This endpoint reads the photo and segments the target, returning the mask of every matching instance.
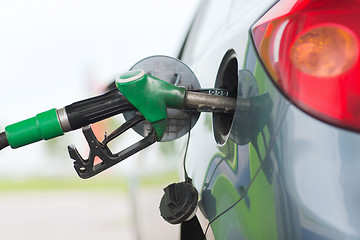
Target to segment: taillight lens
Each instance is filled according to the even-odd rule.
[[[274,81],[293,103],[305,111],[318,118],[339,126],[360,131],[360,59],[359,55],[360,21],[360,0],[341,1],[337,0],[308,0],[298,1],[292,0],[290,1],[280,1],[263,16],[252,28],[252,36],[260,57],[266,69]]]

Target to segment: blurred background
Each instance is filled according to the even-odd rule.
[[[199,0],[168,1],[164,0],[134,0],[130,1],[108,0],[0,0],[0,110],[0,131],[4,131],[5,126],[30,117],[52,108],[60,108],[77,101],[102,93],[117,75],[127,70],[139,60],[152,55],[168,55],[176,58],[192,19],[199,4]],[[182,175],[181,168],[185,145],[185,138],[169,143],[156,144],[93,178],[88,180],[78,178],[67,152],[67,145],[74,144],[85,157],[87,150],[87,145],[80,129],[56,139],[40,142],[18,149],[5,149],[0,152],[0,229],[2,239],[136,239],[178,239],[179,228],[166,223],[161,217],[158,208],[163,188],[169,184],[180,179]],[[119,126],[124,120],[119,116],[94,126],[99,138],[106,132],[110,132]],[[123,136],[112,146],[114,151],[118,151],[140,139],[133,131]]]

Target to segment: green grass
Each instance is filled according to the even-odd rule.
[[[55,190],[53,191],[64,190],[94,190],[127,191],[130,184],[129,179],[122,177],[96,176],[90,179],[70,178],[32,178],[20,180],[8,179],[0,179],[0,192],[27,191],[48,191]],[[177,171],[168,172],[149,176],[139,176],[137,179],[140,188],[146,188],[156,186],[165,187],[169,184],[175,181],[178,181]]]

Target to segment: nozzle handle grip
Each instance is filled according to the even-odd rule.
[[[124,97],[118,89],[114,89],[102,95],[80,101],[67,106],[65,108],[67,115],[68,120],[72,130],[74,130],[102,120],[127,111],[136,110],[134,106]]]

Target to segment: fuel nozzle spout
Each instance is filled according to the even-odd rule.
[[[187,91],[184,102],[184,108],[191,108],[203,112],[208,112],[229,113],[234,112],[236,104],[237,103],[235,98],[228,97],[224,96],[212,95],[196,92]],[[249,101],[244,99],[242,102],[241,100],[242,108],[247,108],[251,105]]]

